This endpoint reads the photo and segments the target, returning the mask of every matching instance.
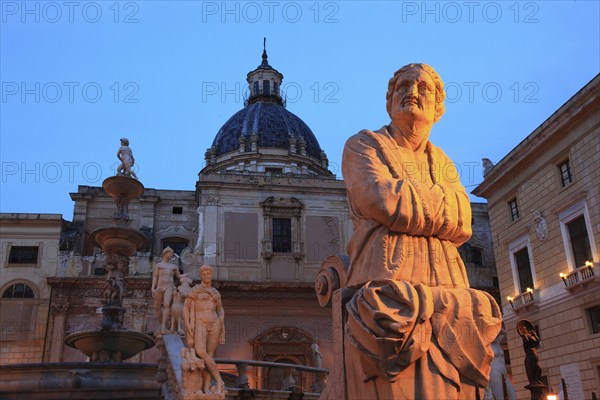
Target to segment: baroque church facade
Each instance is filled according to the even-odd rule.
[[[146,189],[138,201],[129,204],[131,227],[141,230],[149,239],[149,246],[132,257],[124,302],[126,328],[151,334],[157,327],[150,287],[152,268],[167,245],[175,250],[180,271],[197,281],[199,265],[209,264],[215,267],[215,285],[221,293],[225,310],[226,344],[219,347],[216,356],[225,359],[270,361],[292,364],[315,365],[311,345],[317,339],[323,356],[322,367],[330,369],[333,362],[333,346],[331,308],[319,306],[315,292],[315,279],[324,260],[331,255],[344,254],[353,230],[344,183],[328,170],[328,160],[313,132],[302,120],[287,109],[280,91],[283,75],[270,65],[264,50],[261,65],[247,74],[249,95],[242,109],[224,123],[205,155],[205,167],[201,170],[194,191]],[[0,235],[3,273],[0,285],[2,308],[10,310],[2,315],[3,333],[8,326],[14,334],[0,338],[0,364],[85,361],[85,356],[62,343],[65,336],[76,331],[99,328],[104,287],[104,256],[89,238],[94,229],[111,224],[114,204],[101,187],[80,186],[71,196],[74,203],[73,222],[62,221],[59,215],[35,217],[31,214],[3,214],[3,225]],[[495,267],[486,204],[475,203],[473,213],[474,238],[461,250],[472,286],[488,290],[497,296]],[[279,389],[284,378],[280,368],[251,368],[247,372],[251,388]],[[40,258],[26,265],[14,262],[27,246],[30,251],[37,246]],[[133,358],[131,362],[156,363],[159,355],[155,347]],[[295,372],[295,380],[301,387],[310,388],[312,376]],[[41,241],[37,235],[43,227],[48,232],[47,241]],[[24,326],[37,326],[31,334],[23,334]],[[29,301],[33,310],[26,314],[21,311]],[[224,366],[223,371],[235,374],[235,368]],[[27,287],[32,287],[33,297],[24,295]],[[53,257],[41,257],[52,248]]]
[[[287,109],[280,91],[283,75],[269,65],[265,50],[260,65],[246,76],[251,91],[243,109],[235,114],[222,126],[205,155],[205,166],[201,171],[194,191],[146,189],[138,201],[129,205],[130,225],[146,234],[151,244],[132,258],[124,303],[126,328],[151,334],[157,327],[150,287],[151,267],[159,261],[163,248],[169,246],[175,250],[180,271],[197,281],[199,265],[209,264],[215,267],[215,285],[221,293],[226,314],[226,344],[219,347],[217,357],[238,360],[249,359],[307,365],[314,364],[311,346],[318,337],[325,368],[331,366],[331,309],[319,307],[314,288],[315,277],[327,255],[343,253],[352,231],[344,184],[329,171],[327,158],[313,132],[302,120]],[[77,192],[70,194],[74,204],[73,222],[64,222],[56,264],[43,267],[50,271],[38,282],[23,281],[25,287],[45,286],[46,310],[39,308],[38,316],[47,315],[47,330],[21,346],[3,344],[6,356],[2,363],[35,362],[85,362],[85,356],[64,344],[62,339],[74,331],[100,328],[104,278],[104,255],[90,240],[90,233],[103,226],[110,225],[115,205],[101,187],[79,186]],[[250,386],[279,389],[283,380],[280,369],[253,371],[249,368]],[[150,349],[133,358],[132,362],[155,363],[159,355],[157,349]],[[10,355],[31,347],[35,340],[35,356],[25,359]],[[16,240],[9,239],[2,247],[9,254],[19,251]],[[296,380],[302,387],[310,387],[309,375],[297,373]],[[6,291],[21,281],[9,280],[0,289]],[[38,275],[39,267],[27,272]],[[22,303],[24,299],[3,300]]]

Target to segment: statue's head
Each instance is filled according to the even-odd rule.
[[[433,123],[437,122],[445,112],[444,100],[445,98],[444,85],[440,77],[432,67],[426,64],[418,63],[406,65],[395,72],[388,85],[388,90],[386,94],[386,107],[388,114],[393,121],[396,114],[405,104],[403,98],[407,96],[407,91],[411,90],[408,84],[409,81],[414,81],[414,79],[422,79],[417,88],[419,97],[424,96],[431,96],[434,102],[433,117]],[[428,85],[434,86],[429,88]]]
[[[169,259],[173,256],[174,252],[174,250],[168,246],[165,248],[164,248],[162,253],[163,257],[163,258],[168,257]]]
[[[203,264],[199,269],[199,274],[202,281],[202,282],[206,283],[210,283],[212,280],[213,274],[214,272],[213,267],[207,264]]]
[[[120,139],[121,145],[128,146],[129,144],[129,140],[126,138],[122,138]]]

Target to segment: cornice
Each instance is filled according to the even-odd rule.
[[[105,277],[50,277],[46,279],[48,283],[52,288],[85,288],[104,289],[106,284]],[[150,289],[151,285],[151,278],[140,278],[126,277],[125,280],[127,285],[127,289]]]
[[[213,281],[212,285],[220,291],[233,292],[237,291],[250,292],[273,293],[310,293],[314,294],[314,283],[310,282],[261,282],[239,281]],[[80,288],[84,287],[95,288],[103,288],[105,284],[105,277],[50,277],[46,279],[50,286],[54,288]],[[126,277],[125,280],[129,289],[148,289],[151,285],[151,277],[138,278],[136,277]],[[197,285],[200,281],[194,281]]]
[[[549,146],[551,141],[561,139],[566,131],[579,122],[597,114],[600,108],[600,99],[598,95],[600,91],[600,73],[549,117],[494,166],[492,170],[488,173],[483,182],[472,191],[473,194],[480,197],[487,198],[496,186],[508,176],[511,176],[511,171],[520,164],[534,160],[534,154]]]

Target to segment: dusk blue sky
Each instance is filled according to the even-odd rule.
[[[246,73],[260,65],[264,35],[271,65],[283,73],[288,110],[302,118],[312,130],[330,159],[330,169],[341,178],[341,152],[346,138],[364,128],[377,129],[390,121],[384,108],[387,83],[394,71],[410,62],[426,62],[435,68],[447,86],[446,112],[429,137],[458,164],[463,184],[471,191],[482,179],[481,159],[486,156],[496,163],[600,71],[599,1],[475,2],[347,1],[337,2],[105,1],[43,2],[1,1],[0,50],[1,97],[0,132],[1,179],[0,212],[59,213],[71,221],[73,208],[69,195],[80,185],[100,186],[103,179],[114,174],[119,138],[129,137],[140,181],[148,188],[193,190],[207,150],[220,127],[243,106]]]

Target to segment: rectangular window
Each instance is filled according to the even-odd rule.
[[[473,266],[484,267],[483,256],[483,249],[473,246],[471,246],[468,242],[458,249],[460,255],[464,263],[469,265],[473,264]]]
[[[509,349],[503,349],[503,352],[506,366],[507,365],[511,365],[510,354],[508,350]]]
[[[270,94],[270,84],[269,80],[263,80],[263,94],[268,95]]]
[[[511,214],[511,218],[513,222],[514,221],[519,218],[519,211],[517,202],[516,198],[509,202],[509,206]]]
[[[38,246],[11,246],[10,250],[9,259],[9,264],[37,264],[38,256]]]
[[[559,220],[562,238],[568,266],[570,271],[574,271],[578,268],[584,266],[586,261],[594,261],[593,256],[598,253],[596,249],[595,240],[585,199],[581,199],[563,207],[559,214]]]
[[[274,175],[279,175],[283,173],[283,169],[282,168],[270,167],[265,167],[265,171],[267,174]]]
[[[566,224],[568,230],[575,266],[576,268],[584,266],[586,261],[592,261],[591,249],[584,216],[580,215],[578,218]]]
[[[568,158],[565,162],[559,165],[559,169],[561,178],[562,186],[564,187],[571,183],[572,182],[572,178],[569,161]]]
[[[479,266],[483,266],[483,250],[479,248],[475,247],[471,247],[471,261],[474,265]]]
[[[172,209],[172,213],[175,214],[182,214],[183,212],[183,208],[181,207],[173,207]]]
[[[586,309],[586,312],[590,326],[591,333],[594,334],[600,333],[600,305],[599,305]]]
[[[518,276],[520,293],[524,293],[528,287],[529,288],[533,289],[534,287],[530,261],[529,256],[528,247],[526,247],[520,250],[519,250],[514,253],[514,258],[517,270]]]
[[[291,236],[291,219],[287,218],[273,218],[272,222],[273,232],[273,252],[287,253],[291,252],[292,245]]]

